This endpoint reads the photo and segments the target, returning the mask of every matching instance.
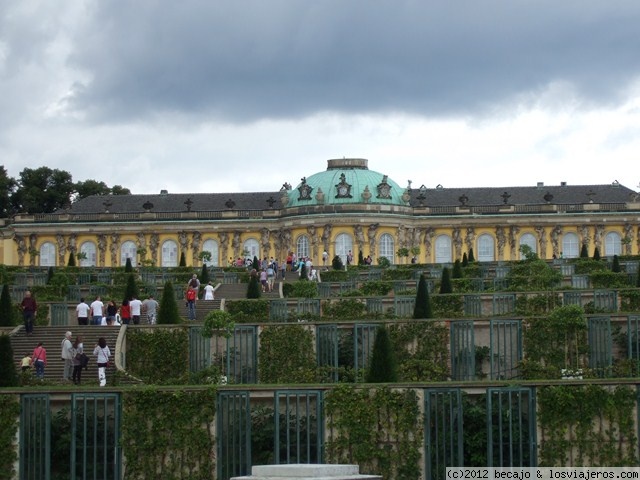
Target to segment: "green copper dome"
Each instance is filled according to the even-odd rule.
[[[368,163],[366,159],[343,158],[328,160],[327,170],[302,179],[296,188],[281,192],[289,198],[282,198],[284,208],[305,206],[326,205],[362,204],[407,205],[408,197],[402,197],[406,189],[402,188],[386,175],[368,169]]]

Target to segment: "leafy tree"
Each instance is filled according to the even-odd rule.
[[[593,259],[596,260],[600,260],[601,258],[599,250],[600,249],[596,246],[594,249]]]
[[[469,250],[468,261],[470,263],[475,262],[473,247],[472,246]]]
[[[7,172],[4,166],[0,166],[0,218],[5,218],[9,217],[13,210],[11,204],[11,197],[17,186],[16,180],[8,176]]]
[[[209,283],[210,279],[209,270],[206,264],[203,263],[200,274],[200,277],[201,285],[206,285]]]
[[[461,262],[459,259],[456,259],[452,271],[452,278],[454,279],[458,279],[463,278],[464,274],[463,273]]]
[[[464,254],[463,252],[462,265],[463,267],[467,267],[469,262],[468,259],[466,251]]]
[[[332,260],[332,268],[335,270],[342,270],[344,269],[344,265],[340,256],[338,255],[336,255]]]
[[[139,291],[134,274],[130,273],[127,277],[127,281],[125,291],[125,299],[138,298],[139,296]]]
[[[507,277],[510,289],[517,291],[536,290],[548,290],[552,289],[558,285],[562,278],[562,274],[537,256],[537,254],[527,245],[521,245],[519,249],[524,259],[513,263]]]
[[[70,205],[72,195],[75,189],[71,174],[66,171],[44,167],[35,169],[25,168],[20,174],[16,191],[11,198],[14,211],[29,213],[50,213]]]
[[[83,182],[82,181],[75,183],[76,200],[88,197],[94,195],[107,195],[111,193],[111,189],[102,181],[91,180],[87,180]]]
[[[580,258],[588,258],[589,256],[588,252],[587,245],[583,243],[581,249],[580,254]]]
[[[157,324],[176,324],[181,323],[181,321],[179,313],[174,290],[172,283],[170,281],[165,283],[160,301],[160,305],[157,316]]]
[[[0,326],[11,326],[15,325],[15,310],[13,305],[11,299],[9,291],[9,285],[5,284],[2,289],[0,297]]]
[[[260,298],[261,294],[261,290],[259,285],[258,276],[256,272],[252,272],[249,279],[249,283],[248,285],[246,298],[251,299],[256,299]]]
[[[128,257],[126,259],[125,269],[125,273],[131,273],[133,272],[133,268],[132,264],[131,259],[132,258]]]
[[[51,266],[49,266],[47,272],[47,277],[46,284],[49,285],[54,276],[54,268]]]
[[[397,364],[394,350],[387,330],[383,325],[377,328],[369,366],[366,376],[366,382],[371,383],[390,383],[398,381]]]
[[[123,187],[119,185],[114,185],[111,189],[112,196],[113,195],[130,195],[131,191],[127,188]]]
[[[186,252],[182,251],[180,257],[179,266],[182,267],[186,267],[186,258],[185,253]]]
[[[420,319],[433,318],[432,308],[425,276],[421,274],[419,281],[417,289],[416,298],[413,317],[415,319]]]
[[[620,273],[621,271],[621,267],[619,261],[619,259],[617,255],[614,255],[613,259],[612,268],[612,272],[616,273]]]
[[[441,294],[449,294],[453,292],[451,281],[449,267],[444,267],[442,272],[440,289],[439,292]]]
[[[13,358],[13,350],[9,336],[4,334],[0,336],[0,372],[3,372],[0,376],[0,387],[9,387],[18,386],[18,377]]]
[[[73,252],[70,252],[67,264],[68,267],[75,267],[76,265],[76,258]]]

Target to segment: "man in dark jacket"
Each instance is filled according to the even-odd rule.
[[[30,291],[26,291],[23,299],[20,305],[21,309],[23,313],[23,317],[25,328],[27,335],[32,335],[33,331],[33,326],[35,319],[37,311],[37,305],[35,300],[32,296]]]

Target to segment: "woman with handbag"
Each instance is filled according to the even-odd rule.
[[[97,357],[97,361],[99,381],[101,387],[106,386],[106,369],[108,366],[111,353],[109,348],[104,337],[98,339],[98,344],[94,347],[93,355]]]
[[[47,361],[46,356],[46,350],[43,346],[43,342],[39,342],[33,352],[32,357],[32,361],[35,368],[36,377],[41,380],[44,378],[44,372]]]
[[[83,349],[83,344],[81,336],[77,336],[75,342],[73,343],[73,347],[76,353],[73,359],[73,368],[72,379],[74,384],[80,385],[81,381],[81,374],[83,366],[83,362],[82,359],[84,354]]]

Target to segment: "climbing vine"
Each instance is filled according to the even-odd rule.
[[[260,335],[259,366],[259,375],[260,383],[310,383],[316,380],[316,362],[314,353],[312,332],[299,324],[289,325],[269,326],[265,327]]]
[[[392,325],[389,329],[391,338],[396,350],[396,356],[398,364],[398,372],[400,381],[443,381],[449,377],[449,353],[448,349],[449,339],[448,329],[443,323],[435,321],[417,321],[399,325]]]
[[[181,390],[161,391],[154,388],[123,392],[122,447],[127,456],[125,478],[138,479],[161,478],[165,480],[192,479],[198,480],[213,479],[215,475],[215,462],[214,423],[216,408],[216,389],[212,387],[204,390],[185,391]]]
[[[326,462],[335,463],[360,464],[360,473],[381,475],[386,480],[410,480],[420,478],[421,472],[420,462],[421,456],[420,451],[423,435],[423,422],[418,403],[418,398],[414,390],[392,390],[388,388],[360,389],[347,385],[341,385],[328,392],[325,398],[326,413],[328,421],[327,426],[329,434],[326,446]]]
[[[16,396],[8,395],[0,395],[0,479],[5,480],[13,479],[15,474],[14,465],[17,459],[17,449],[15,443],[16,434],[18,427],[18,418],[20,414],[20,406]]]
[[[127,371],[134,376],[139,378],[147,383],[158,384],[185,384],[189,371],[189,341],[187,328],[178,327],[167,329],[155,328],[152,332],[130,329],[127,333]]]

